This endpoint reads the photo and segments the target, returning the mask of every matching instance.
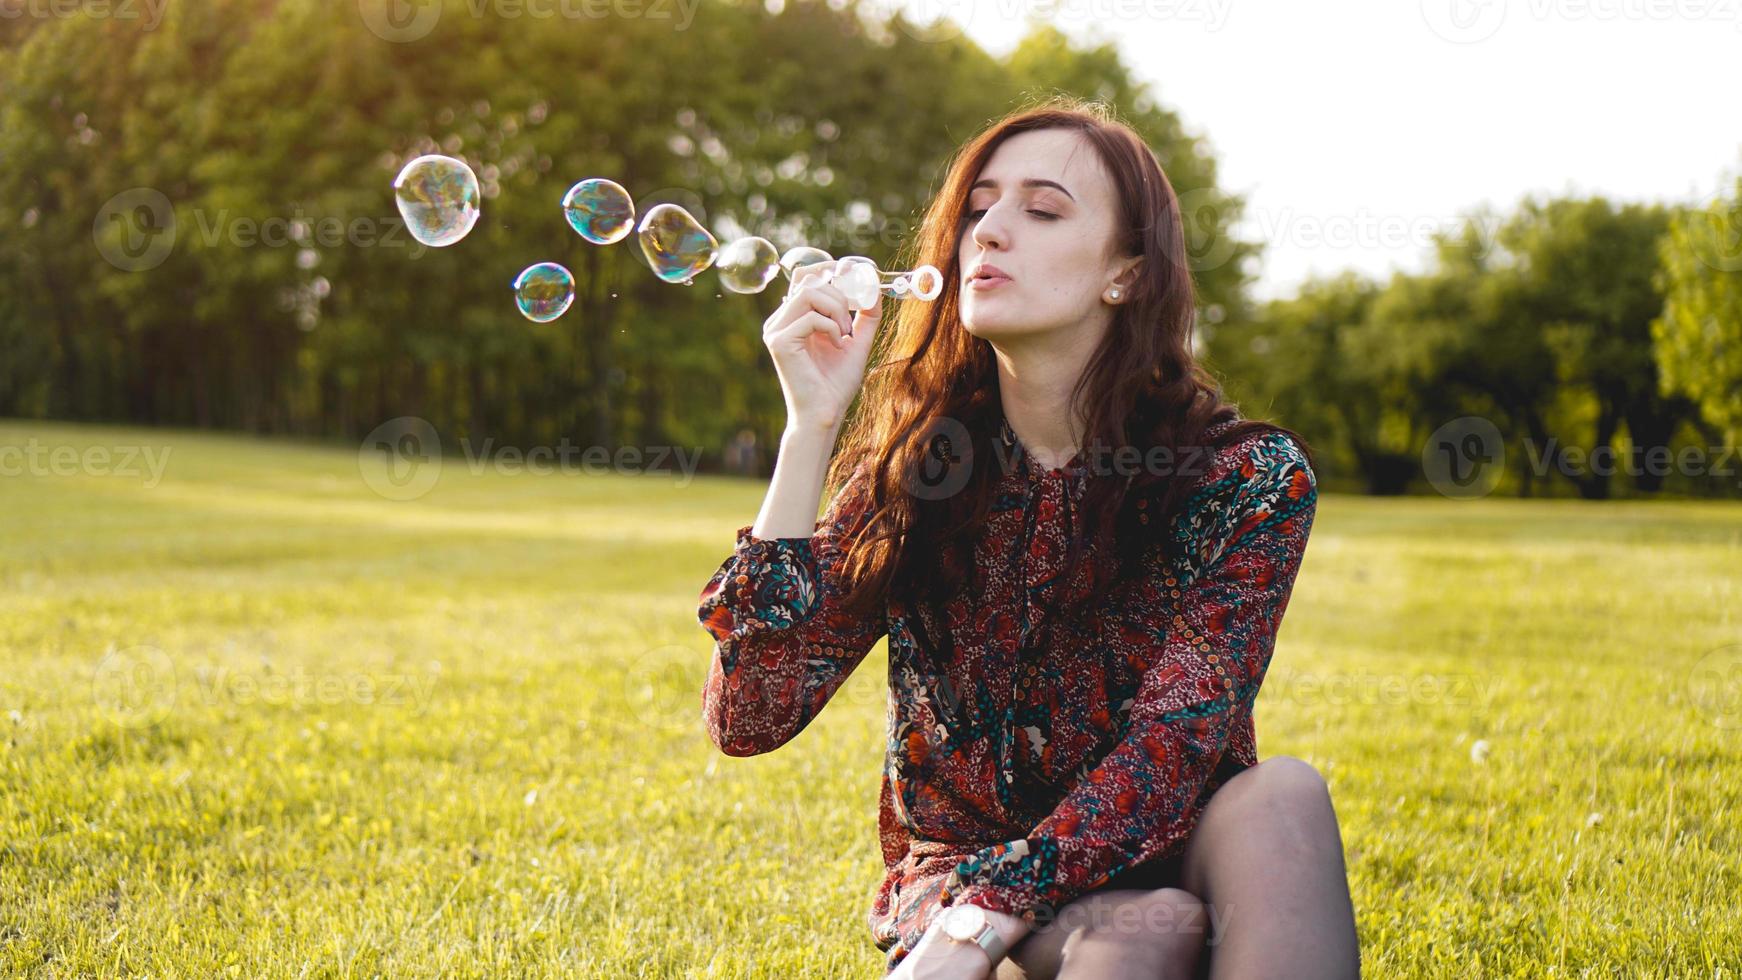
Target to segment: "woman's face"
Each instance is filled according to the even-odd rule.
[[[1001,142],[976,179],[969,197],[958,245],[961,281],[960,312],[965,328],[973,335],[992,340],[1108,321],[1111,308],[1107,294],[1110,287],[1127,285],[1129,277],[1119,275],[1138,261],[1114,255],[1115,190],[1094,149],[1073,130],[1049,129],[1022,132]],[[994,266],[1008,278],[975,282],[977,273]]]

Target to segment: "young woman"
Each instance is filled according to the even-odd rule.
[[[1323,778],[1300,759],[1256,759],[1252,712],[1316,512],[1316,483],[1307,446],[1289,429],[1239,418],[1191,352],[1195,300],[1175,194],[1151,150],[1099,105],[1058,101],[1007,116],[961,148],[908,256],[943,269],[947,289],[934,303],[906,303],[884,337],[878,307],[853,313],[819,266],[803,269],[763,331],[787,401],[788,423],[763,509],[702,592],[699,619],[718,642],[703,694],[704,720],[715,744],[734,757],[773,751],[804,729],[880,638],[888,635],[891,702],[878,828],[886,868],[866,920],[893,976],[965,978],[1346,977],[1359,975],[1357,938],[1336,816]],[[838,490],[818,521],[825,481]]]

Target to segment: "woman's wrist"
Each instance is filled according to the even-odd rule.
[[[982,907],[987,923],[993,927],[1002,941],[1006,954],[1025,938],[1031,927],[1025,920],[1018,916],[1003,912]],[[935,943],[961,946],[965,948],[973,944],[957,943],[943,932],[943,925],[941,919],[934,919],[922,938]]]
[[[984,909],[987,920],[998,932],[1007,950],[1015,946],[1030,930],[1029,924],[1018,916],[1004,912],[990,909]]]

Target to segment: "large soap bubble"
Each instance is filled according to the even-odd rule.
[[[712,265],[718,254],[718,241],[686,209],[674,204],[662,203],[649,210],[643,218],[638,230],[638,239],[650,265],[657,276],[669,283],[691,284],[695,276]]]
[[[412,236],[425,245],[440,247],[451,245],[467,235],[479,217],[480,188],[476,176],[464,161],[448,156],[432,154],[418,157],[406,163],[393,182],[398,208]]]
[[[627,236],[634,226],[635,207],[631,196],[620,184],[604,178],[589,178],[573,185],[564,196],[562,205],[566,219],[572,228],[589,242],[602,245],[615,243]]]

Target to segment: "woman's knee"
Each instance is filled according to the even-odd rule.
[[[1329,784],[1316,768],[1303,760],[1288,756],[1275,756],[1266,759],[1234,776],[1212,796],[1206,810],[1220,803],[1220,810],[1236,806],[1269,809],[1287,809],[1318,808],[1330,802]]]

